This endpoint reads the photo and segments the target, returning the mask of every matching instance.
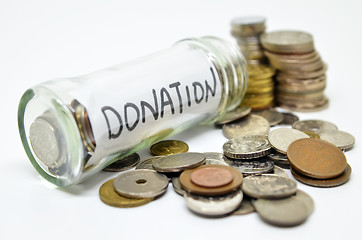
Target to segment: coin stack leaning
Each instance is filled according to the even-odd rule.
[[[293,111],[306,112],[322,110],[328,106],[328,100],[323,93],[326,86],[326,66],[319,55],[315,50],[312,35],[308,33],[299,31],[275,31],[262,34],[260,38],[261,43],[265,50],[265,54],[268,58],[271,65],[278,70],[275,78],[277,86],[276,89],[276,99],[279,106]]]
[[[236,39],[237,43],[246,59],[248,63],[249,77],[248,87],[243,101],[241,105],[244,106],[250,106],[254,110],[262,110],[273,106],[274,102],[274,82],[273,77],[275,73],[274,68],[270,67],[266,58],[263,47],[260,42],[260,36],[264,33],[266,28],[265,23],[265,18],[261,17],[240,17],[232,20],[231,25],[232,28],[231,33]]]

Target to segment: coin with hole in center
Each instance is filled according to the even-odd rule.
[[[194,171],[191,173],[190,178],[191,182],[199,186],[204,187],[220,187],[228,184],[232,182],[234,178],[232,174],[229,170],[223,168],[213,167],[204,167],[206,168],[201,168]]]
[[[169,180],[164,174],[160,174],[153,170],[143,169],[134,170],[122,173],[115,179],[113,183],[115,191],[119,194],[126,197],[133,198],[154,198],[164,193],[167,189],[168,184]]]
[[[154,199],[152,198],[139,198],[141,199],[127,198],[122,196],[116,193],[114,189],[113,184],[115,178],[109,180],[102,185],[99,190],[99,195],[101,200],[106,204],[114,207],[127,208],[140,206],[148,203],[152,201]]]
[[[336,130],[338,130],[338,127],[332,123],[326,121],[318,120],[304,120],[302,121],[298,121],[294,123],[293,122],[292,128],[295,129],[302,131],[306,131],[318,133],[318,134],[325,131]]]

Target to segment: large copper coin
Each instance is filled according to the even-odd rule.
[[[204,167],[206,168],[201,168],[194,171],[193,172],[190,176],[191,182],[199,186],[204,187],[219,187],[224,186],[232,182],[233,178],[234,178],[232,174],[229,170],[221,168],[215,167]]]
[[[310,138],[296,140],[290,144],[287,150],[287,155],[290,162],[293,168],[304,175],[314,178],[319,179],[328,179],[336,177],[343,173],[347,166],[347,162],[346,158],[344,154],[339,148],[332,144],[323,140]]]
[[[329,187],[336,187],[341,185],[345,183],[349,180],[351,173],[352,169],[348,163],[347,166],[343,173],[339,176],[335,178],[329,179],[316,179],[305,176],[291,168],[291,172],[294,177],[299,181],[305,184],[316,187],[328,188]]]
[[[192,193],[201,195],[206,196],[216,196],[226,194],[231,192],[239,188],[241,185],[243,181],[243,177],[241,173],[237,170],[231,167],[222,165],[205,165],[194,169],[189,170],[185,170],[180,176],[180,182],[183,188],[187,191]],[[226,169],[226,170],[230,171],[233,176],[233,178],[232,182],[226,185],[219,187],[212,187],[214,188],[198,186],[191,181],[191,174],[199,169],[204,168],[211,168],[209,167],[214,167]]]

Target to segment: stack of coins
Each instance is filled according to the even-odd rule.
[[[319,55],[315,50],[314,46],[313,37],[309,33],[297,31],[276,31],[262,34],[260,38],[262,44],[265,50],[265,54],[268,58],[271,65],[278,70],[275,78],[277,83],[276,92],[276,99],[279,106],[290,110],[303,112],[316,111],[326,108],[328,105],[328,100],[323,93],[326,86],[326,67]]]
[[[264,32],[266,28],[265,23],[265,18],[263,17],[253,16],[255,17],[242,17],[236,18],[231,21],[231,28],[232,28],[231,32],[232,36],[236,38],[237,43],[246,59],[249,64],[259,64],[266,63],[267,60],[264,54],[262,45],[261,45],[259,37]]]
[[[244,106],[250,106],[254,110],[262,110],[270,107],[274,105],[274,82],[273,77],[275,73],[274,68],[270,67],[266,58],[263,47],[260,42],[260,36],[264,33],[266,28],[265,23],[265,17],[240,17],[232,20],[231,25],[232,28],[231,33],[236,39],[237,43],[246,59],[248,63],[249,77],[248,87],[243,101],[241,105]]]

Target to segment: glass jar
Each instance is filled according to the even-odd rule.
[[[51,80],[38,85],[26,91],[20,101],[18,112],[18,122],[21,139],[26,152],[32,164],[41,176],[58,186],[65,186],[78,183],[98,172],[121,156],[127,156],[148,146],[197,124],[210,124],[240,104],[247,87],[248,74],[246,61],[236,45],[215,37],[183,39],[167,49],[136,60],[77,77]]]

